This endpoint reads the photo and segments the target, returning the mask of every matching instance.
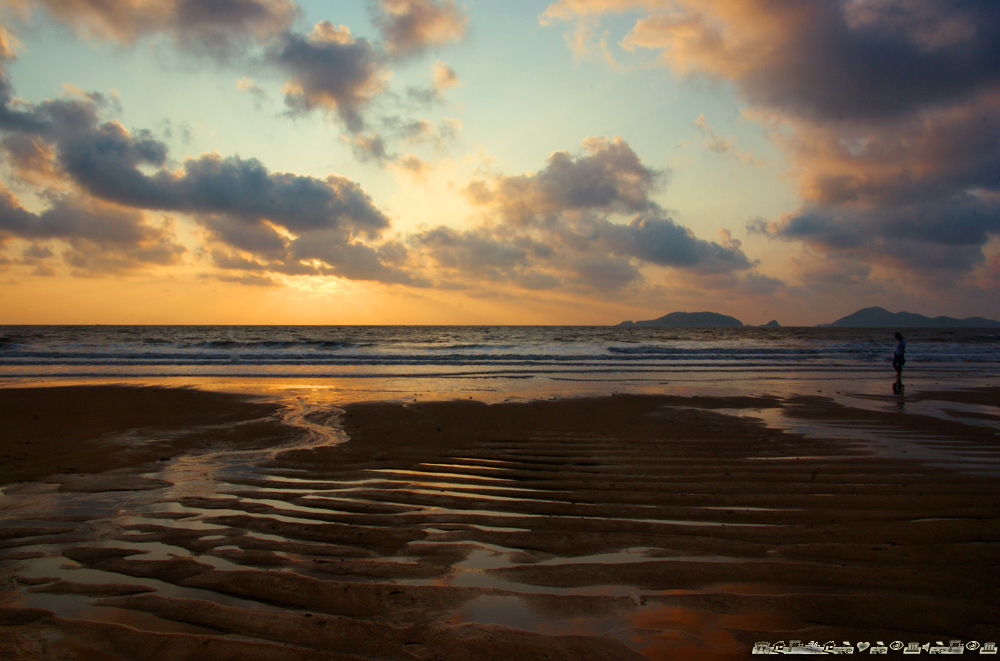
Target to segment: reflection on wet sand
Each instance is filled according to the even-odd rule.
[[[342,428],[319,429],[335,421],[307,403],[292,404],[299,413],[254,408],[226,447],[207,435],[164,462],[142,453],[134,466],[6,484],[0,497],[2,576],[0,646],[28,659],[63,655],[146,659],[153,649],[169,649],[179,658],[238,656],[263,659],[388,658],[743,658],[757,640],[897,638],[916,631],[944,637],[1000,638],[1000,603],[988,580],[1000,534],[997,476],[962,473],[955,465],[980,461],[989,469],[998,448],[993,408],[949,401],[949,410],[976,413],[974,424],[919,404],[906,413],[815,398],[700,398],[630,396],[484,406],[475,402],[353,405],[346,408]],[[254,415],[264,413],[284,426],[281,440]],[[942,452],[963,458],[946,469],[939,466]],[[156,433],[149,430],[129,435],[135,444]],[[262,444],[251,436],[264,428],[272,440]]]

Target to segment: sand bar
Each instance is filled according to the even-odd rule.
[[[821,397],[681,397],[634,395],[486,405],[473,401],[353,404],[336,421],[351,440],[338,444],[311,442],[306,428],[287,424],[277,404],[194,390],[159,388],[70,387],[0,390],[0,414],[3,496],[0,500],[0,658],[184,659],[205,658],[278,659],[745,658],[756,641],[1000,640],[1000,491],[997,476],[960,468],[997,459],[1000,389],[909,393],[908,409],[891,403],[860,408]],[[764,424],[779,419],[840,434],[792,433]],[[926,415],[921,401],[956,407],[955,415]],[[952,465],[929,459],[943,454],[964,459]]]

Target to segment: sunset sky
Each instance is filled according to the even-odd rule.
[[[504,0],[0,0],[0,323],[610,324],[683,310],[728,313],[749,324],[813,325],[874,305],[932,315],[1000,317],[1000,2],[961,0]]]

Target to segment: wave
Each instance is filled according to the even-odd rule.
[[[478,355],[462,354],[401,354],[324,355],[295,353],[252,353],[198,352],[182,354],[172,353],[144,353],[140,354],[110,353],[14,352],[0,355],[0,366],[27,365],[183,365],[242,364],[301,366],[305,365],[354,367],[368,365],[430,366],[435,365],[570,365],[592,367],[608,366],[628,369],[644,366],[664,366],[675,365],[712,367],[722,365],[743,366],[749,368],[773,365],[828,366],[890,363],[891,356],[881,353],[835,353],[819,354],[814,352],[769,354],[756,353],[708,352],[598,356],[593,355],[529,354]],[[944,356],[931,354],[920,356],[919,364],[978,363],[999,366],[995,357],[991,359],[979,353],[950,354]]]
[[[834,370],[886,370],[894,344],[882,329],[779,329],[762,335],[754,329],[622,329],[611,327],[74,327],[0,327],[0,376],[24,376],[27,372],[52,374],[209,375],[355,376],[370,374],[393,376],[523,375],[702,372],[768,372]],[[1000,370],[1000,335],[976,330],[909,332],[908,365],[937,370],[964,369],[983,372]]]

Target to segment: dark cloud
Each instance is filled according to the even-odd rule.
[[[363,162],[377,162],[380,166],[395,160],[396,156],[390,153],[389,149],[383,136],[376,134],[363,134],[355,136],[348,141],[354,154],[358,161]]]
[[[336,231],[323,231],[293,241],[289,247],[292,256],[298,261],[318,260],[330,266],[330,273],[347,279],[376,281],[417,286],[429,286],[429,282],[404,269],[408,253],[404,245],[394,242],[386,242],[375,248],[359,242],[352,242]]]
[[[934,0],[821,0],[805,3],[759,0],[740,2],[679,0],[663,4],[679,11],[641,17],[625,42],[629,47],[660,50],[663,60],[678,70],[702,72],[734,81],[752,103],[813,120],[880,120],[903,115],[930,105],[948,103],[996,85],[1000,78],[1000,6],[989,0],[945,2]],[[579,9],[599,3],[586,1],[573,3]]]
[[[740,278],[739,289],[733,288],[729,288],[733,291],[740,291],[749,296],[754,296],[771,297],[787,291],[788,287],[784,281],[754,272],[742,273]]]
[[[38,132],[8,130],[8,139],[44,140],[54,148],[59,168],[87,192],[110,202],[138,208],[185,212],[195,214],[223,214],[249,224],[266,220],[294,232],[335,227],[345,227],[362,236],[374,238],[389,226],[389,222],[357,184],[334,174],[325,180],[288,173],[271,173],[257,159],[224,158],[212,153],[186,161],[180,172],[166,170],[169,149],[147,131],[129,132],[117,122],[100,123],[97,105],[90,101],[46,101],[33,111],[21,111],[30,120],[17,127],[39,126]]]
[[[163,244],[155,244],[132,246],[127,249],[113,249],[105,245],[97,244],[84,240],[70,240],[70,248],[63,253],[63,260],[73,268],[73,275],[88,276],[119,274],[145,269],[153,265],[169,265],[177,263],[179,255],[184,249]]]
[[[378,0],[375,23],[383,35],[386,50],[390,55],[398,57],[413,55],[460,40],[467,30],[468,18],[451,0],[436,1],[432,0]]]
[[[800,177],[800,190],[806,200],[825,205],[863,205],[871,207],[923,200],[932,201],[974,188],[1000,190],[1000,87],[993,91],[944,109],[930,109],[914,117],[856,131],[848,131],[812,125],[796,125],[796,138],[788,145],[803,171]]]
[[[378,242],[391,223],[356,182],[332,174],[325,179],[270,171],[257,160],[206,154],[186,161],[181,168],[168,169],[169,149],[148,131],[130,132],[117,122],[100,122],[101,99],[95,96],[19,105],[16,121],[0,121],[4,147],[8,155],[27,155],[29,143],[35,152],[49,154],[47,159],[22,158],[11,165],[30,176],[42,168],[95,199],[83,195],[51,197],[51,208],[36,216],[7,199],[0,230],[24,238],[57,238],[71,242],[73,249],[65,257],[81,270],[122,269],[139,262],[166,263],[178,253],[166,247],[168,237],[157,235],[143,217],[147,210],[187,213],[207,231],[210,240],[245,254],[244,264],[288,274],[338,275],[349,278],[421,284],[405,267],[406,251],[400,244],[367,245],[364,241]],[[131,262],[118,252],[117,245],[128,245]],[[218,264],[224,268],[233,264],[231,260]]]
[[[343,233],[332,229],[308,234],[287,242],[276,251],[271,245],[265,250],[252,251],[249,247],[235,251],[228,247],[215,248],[211,252],[211,260],[218,268],[253,274],[280,274],[288,276],[334,276],[354,280],[363,280],[420,287],[430,286],[430,282],[407,268],[409,253],[404,245],[391,241],[373,247],[350,239]]]
[[[39,235],[46,236],[44,232],[40,230],[38,216],[23,208],[15,197],[10,191],[3,187],[0,191],[0,240],[5,236],[18,236],[28,238],[38,238]]]
[[[305,112],[320,108],[336,111],[349,129],[356,132],[362,130],[364,124],[360,110],[384,88],[387,72],[375,47],[367,40],[353,38],[346,26],[337,27],[326,21],[316,25],[312,33],[306,37],[291,33],[284,35],[281,45],[270,53],[269,60],[292,76],[285,85],[285,102],[293,112]]]
[[[466,188],[467,195],[492,220],[465,232],[441,226],[412,236],[412,242],[451,278],[469,277],[488,282],[510,283],[523,287],[575,287],[609,291],[642,282],[641,265],[648,264],[670,267],[703,276],[746,271],[754,267],[737,242],[728,239],[724,244],[699,239],[688,229],[676,223],[650,198],[663,174],[646,167],[624,140],[591,139],[584,142],[582,156],[559,151],[550,157],[545,168],[537,173],[475,181]],[[615,221],[615,216],[633,216],[628,223]]]
[[[75,126],[91,124],[96,115],[97,108],[103,101],[103,97],[97,93],[84,99],[49,101],[34,107],[27,107],[14,101],[14,91],[8,77],[7,65],[16,59],[15,45],[17,40],[4,26],[0,25],[0,130],[27,134],[49,132],[55,126]]]
[[[200,224],[207,229],[215,240],[248,253],[273,259],[279,259],[287,244],[287,239],[276,230],[274,226],[262,221],[254,222],[247,222],[231,215],[219,214],[199,214],[198,219]]]
[[[12,170],[17,178],[35,184],[55,183],[58,179],[55,162],[55,150],[47,143],[38,137],[19,134],[14,134],[0,140],[0,149],[6,156],[6,163]]]
[[[527,260],[527,252],[523,248],[501,240],[482,228],[464,231],[442,226],[422,233],[419,238],[420,243],[427,248],[442,267],[465,272],[471,272],[484,268],[494,269],[498,268],[509,269],[525,264]]]
[[[572,255],[568,265],[576,281],[584,286],[598,290],[618,290],[626,286],[640,282],[643,278],[639,270],[631,260],[611,255],[597,254]]]
[[[706,75],[731,82],[791,157],[803,204],[799,210],[764,226],[767,236],[796,241],[831,258],[843,258],[845,270],[858,258],[912,274],[969,271],[983,266],[990,243],[1000,234],[994,200],[1000,193],[1000,3],[984,0],[818,0],[814,2],[786,2],[779,0],[665,0],[661,3],[597,0],[562,0],[545,11],[547,18],[592,20],[596,14],[638,8],[640,17],[623,43],[629,49],[653,49],[677,73]],[[723,151],[727,146],[708,131],[709,147]]]
[[[501,215],[506,222],[517,224],[533,224],[546,217],[576,210],[589,210],[607,213],[644,213],[658,208],[649,198],[664,173],[645,167],[631,148],[621,139],[592,138],[583,142],[584,155],[576,159],[566,151],[555,152],[549,157],[546,167],[536,174],[499,177],[491,184],[479,179],[468,186],[467,194],[475,203],[490,207]]]
[[[754,266],[742,251],[738,243],[725,245],[696,238],[691,230],[678,224],[670,218],[655,217],[636,217],[626,225],[608,222],[603,222],[596,228],[603,242],[616,253],[637,258],[643,261],[664,266],[683,268],[706,274],[746,270]]]
[[[372,238],[388,227],[389,222],[358,185],[342,177],[330,176],[325,180],[288,173],[271,173],[257,159],[223,158],[212,153],[186,161],[180,173],[167,171],[168,148],[145,130],[132,134],[115,121],[98,124],[96,108],[79,102],[46,102],[37,111],[46,128],[33,138],[52,137],[60,168],[89,193],[109,201],[134,207],[201,214],[225,214],[250,224],[266,219],[293,232],[332,227],[347,227],[361,235]],[[146,174],[142,167],[153,168],[154,174]]]
[[[985,264],[985,251],[992,238],[1000,235],[1000,120],[1000,89],[949,108],[928,110],[914,118],[887,123],[851,136],[828,128],[805,125],[796,128],[797,138],[789,145],[800,169],[799,188],[805,201],[801,209],[766,227],[765,233],[773,237],[801,241],[828,254],[841,253],[848,259],[862,252],[866,258],[916,273],[949,269],[959,274]]]
[[[22,256],[27,260],[42,260],[49,259],[55,256],[52,250],[47,246],[38,243],[34,243],[23,249]]]
[[[70,126],[57,137],[58,157],[61,167],[80,184],[98,197],[139,206],[165,208],[171,206],[168,192],[164,190],[165,177],[159,177],[160,181],[146,175],[140,170],[140,166],[147,165],[159,168],[166,164],[167,147],[145,131],[134,137],[122,126],[116,122],[109,122],[74,132]]]
[[[214,154],[206,154],[199,158],[186,161],[183,175],[170,179],[158,177],[173,203],[172,209],[196,214],[205,213],[225,214],[247,223],[255,223],[264,220],[296,233],[330,229],[343,229],[355,235],[376,239],[389,225],[389,219],[376,208],[371,200],[357,183],[332,174],[324,180],[309,176],[270,172],[256,159],[243,160],[237,157],[222,158]]]
[[[961,273],[985,263],[983,248],[992,236],[1000,234],[1000,203],[994,198],[965,192],[952,197],[908,205],[882,206],[877,209],[809,206],[776,223],[754,223],[750,229],[780,239],[801,241],[825,253],[836,253],[894,265],[914,272],[948,270]]]
[[[524,234],[506,237],[485,227],[461,230],[445,227],[439,227],[413,235],[410,240],[421,248],[422,252],[455,279],[475,279],[493,282],[520,282],[542,267],[545,260],[553,255],[554,251],[549,245]],[[560,282],[557,278],[551,277],[545,280],[536,279],[534,288],[559,286]]]
[[[144,267],[177,263],[186,251],[176,240],[171,227],[167,224],[153,225],[142,212],[75,196],[57,196],[52,199],[49,207],[39,215],[24,209],[9,191],[0,190],[0,233],[34,242],[26,255],[36,258],[51,256],[51,250],[39,242],[54,240],[65,242],[70,247],[65,255],[66,261],[79,270],[89,274],[128,271]]]
[[[767,66],[748,73],[742,81],[750,100],[822,119],[877,119],[901,115],[931,104],[947,103],[1000,81],[1000,8],[994,3],[924,3],[882,2],[883,8],[871,12],[873,18],[850,21],[850,3],[821,4],[801,25],[780,55],[771,59]],[[965,28],[961,39],[950,40],[945,34],[937,35],[937,25],[944,31],[960,11]]]

